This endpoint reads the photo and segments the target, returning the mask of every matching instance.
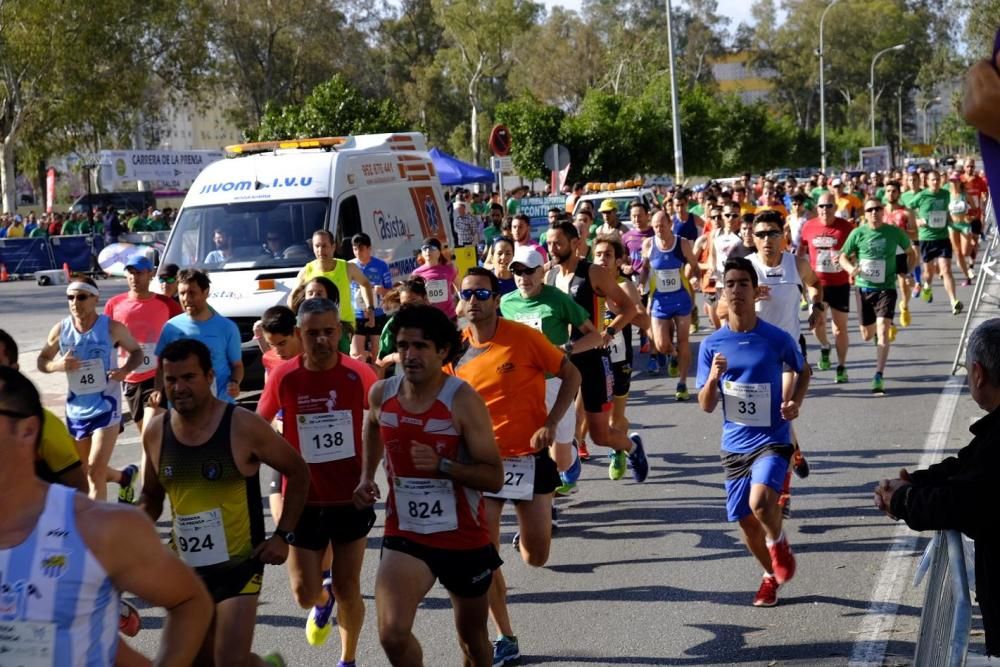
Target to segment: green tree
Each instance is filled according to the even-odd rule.
[[[252,140],[272,140],[294,138],[334,136],[392,132],[406,130],[408,124],[394,102],[386,98],[372,98],[364,96],[361,91],[340,74],[317,86],[301,104],[287,105],[279,109],[268,107],[258,129],[249,135]]]
[[[496,111],[496,121],[510,128],[512,139],[511,157],[517,172],[524,177],[543,180],[546,176],[543,160],[544,150],[550,145],[558,142],[560,127],[565,114],[562,110],[555,106],[543,104],[529,95],[525,95],[509,102],[498,104]]]
[[[513,63],[511,54],[515,37],[533,26],[541,12],[541,6],[531,0],[432,0],[438,20],[444,28],[450,46],[437,52],[447,72],[452,73],[465,95],[469,111],[470,144],[473,162],[479,164],[481,148],[479,115],[485,110],[488,115],[497,101],[504,96],[506,78]],[[492,92],[490,107],[483,104],[488,92]]]
[[[195,0],[166,0],[156,3],[135,3],[124,0],[97,0],[85,5],[49,0],[29,2],[0,2],[0,188],[5,212],[15,206],[15,152],[24,149],[26,139],[37,141],[30,163],[45,157],[44,152],[112,144],[114,138],[130,133],[149,90],[188,95],[195,93],[204,74],[207,55],[205,33],[208,23],[200,3]]]

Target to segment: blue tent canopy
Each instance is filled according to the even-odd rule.
[[[492,183],[496,179],[492,171],[464,162],[433,147],[429,152],[440,179],[442,185],[458,185],[476,183]]]

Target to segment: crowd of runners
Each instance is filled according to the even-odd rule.
[[[316,257],[303,268],[286,304],[269,308],[253,329],[268,373],[255,412],[239,406],[245,372],[238,328],[209,307],[210,275],[197,269],[161,267],[138,255],[126,264],[128,292],[102,302],[99,284],[76,274],[66,288],[69,315],[52,326],[35,361],[38,371],[66,376],[65,423],[43,408],[37,390],[18,370],[18,342],[0,330],[0,436],[4,442],[0,553],[3,590],[15,598],[11,634],[0,639],[12,651],[50,651],[57,664],[149,664],[126,641],[139,629],[136,609],[118,598],[125,591],[167,610],[158,664],[282,665],[282,656],[250,653],[266,565],[286,565],[291,596],[302,609],[306,642],[321,646],[338,627],[341,667],[353,667],[359,643],[376,636],[392,665],[422,665],[422,650],[412,628],[420,603],[438,580],[451,597],[458,645],[466,665],[502,667],[520,659],[516,608],[508,608],[500,540],[502,514],[509,501],[518,522],[513,547],[528,566],[545,566],[559,522],[555,500],[581,491],[581,461],[606,454],[609,479],[643,483],[650,472],[643,435],[630,427],[627,409],[634,368],[676,379],[674,400],[689,401],[691,374],[698,403],[708,413],[723,405],[722,458],[727,519],[737,523],[764,576],[748,604],[772,607],[797,565],[781,523],[789,515],[791,474],[808,477],[809,465],[793,428],[814,374],[830,372],[836,383],[849,383],[851,341],[875,341],[877,361],[870,392],[885,394],[889,352],[898,327],[911,326],[911,300],[934,301],[934,277],[941,276],[951,313],[960,314],[952,263],[965,283],[974,279],[986,186],[972,159],[948,174],[927,170],[815,179],[813,184],[761,180],[666,191],[656,205],[632,201],[628,221],[619,220],[614,202],[553,209],[539,239],[527,217],[498,205],[469,216],[461,197],[455,201],[463,240],[484,244],[477,265],[461,274],[440,240],[424,240],[419,269],[397,284],[364,233],[353,237],[350,262],[329,231],[317,230],[309,241]],[[366,631],[362,565],[378,514],[383,515],[382,550],[374,588],[377,628]],[[109,465],[126,410],[141,434],[143,457],[120,470]],[[159,546],[152,524],[170,504],[170,551]],[[267,535],[260,477],[264,476],[274,530]],[[119,504],[106,504],[109,482],[117,486]],[[707,329],[693,359],[691,335]],[[818,346],[815,368],[806,362],[806,349]],[[857,314],[857,334],[849,326],[852,300]],[[126,532],[130,549],[114,548]]]

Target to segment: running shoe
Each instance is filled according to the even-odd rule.
[[[356,667],[356,660],[349,661],[339,660],[336,667]]]
[[[975,279],[975,274],[974,267],[970,266],[967,271],[967,278],[971,281]]]
[[[614,481],[622,479],[627,469],[626,453],[619,451],[612,451],[610,458],[610,462],[608,470],[609,478]]]
[[[134,504],[137,499],[137,489],[139,481],[139,470],[136,465],[130,464],[121,471],[121,478],[118,496],[118,502],[125,504]]]
[[[277,652],[273,652],[263,656],[262,660],[272,667],[286,667],[286,663],[283,658],[281,654]]]
[[[776,605],[778,600],[777,595],[779,585],[775,577],[771,575],[764,575],[759,589],[752,604],[757,607],[772,607]]]
[[[961,284],[962,287],[968,287],[972,285],[972,283],[970,279],[964,279]]]
[[[655,357],[651,354],[647,362],[646,372],[650,375],[657,375],[659,372],[659,365]]]
[[[518,530],[513,536],[512,541],[512,545],[515,550],[519,550],[520,537],[520,533]]]
[[[768,547],[771,557],[774,574],[777,583],[782,584],[790,580],[794,577],[796,570],[796,561],[786,537],[782,535],[779,541],[776,542]]]
[[[910,311],[906,308],[902,308],[900,312],[900,322],[901,326],[905,328],[911,325],[912,320]]]
[[[560,474],[561,478],[564,483],[574,484],[578,481],[582,471],[582,467],[579,454],[577,453],[571,466],[567,470]]]
[[[559,521],[558,512],[557,508],[553,505],[551,508],[551,520],[552,532],[556,532],[560,527],[561,525]]]
[[[493,667],[502,667],[508,664],[512,664],[520,658],[518,642],[516,637],[510,637],[501,634],[494,643],[493,663]]]
[[[796,476],[802,479],[808,478],[810,471],[809,464],[800,449],[796,448],[793,453],[792,460],[792,469]]]
[[[964,307],[963,303],[959,300],[957,300],[952,303],[952,315],[959,315],[962,311]]]
[[[877,372],[874,376],[872,382],[872,388],[871,390],[873,394],[885,394],[884,386],[884,382],[882,374]]]
[[[629,434],[629,438],[635,445],[634,449],[628,456],[632,469],[632,475],[635,482],[643,482],[647,478],[649,470],[648,461],[645,454],[642,438],[638,432],[633,432]]]
[[[928,303],[933,303],[933,293],[932,288],[928,286],[924,286],[921,290],[921,294],[920,295],[923,300]]]
[[[313,646],[322,646],[329,636],[332,628],[332,616],[335,600],[332,588],[332,579],[324,579],[323,588],[328,592],[328,601],[321,606],[314,606],[309,614],[305,630],[307,642]]]
[[[682,402],[687,401],[691,398],[685,383],[678,383],[675,395],[675,400]]]
[[[918,283],[913,289],[911,295],[912,299],[921,298],[922,296],[922,288]]]
[[[821,357],[817,367],[821,370],[830,370],[832,365],[831,366],[830,355],[831,351],[830,348],[821,348]]]
[[[804,311],[808,309],[810,306],[809,307],[809,302],[806,300],[804,296],[803,296],[800,301],[800,311]]]
[[[580,460],[584,461],[588,461],[591,457],[585,440],[581,440],[577,442],[578,448],[578,455]]]
[[[897,327],[893,324],[890,324],[888,332],[888,339],[890,343],[894,342],[896,339],[898,331]]]
[[[675,378],[679,377],[679,365],[677,357],[671,356],[669,360],[668,369],[668,373],[670,378]]]
[[[848,375],[845,366],[839,365],[841,366],[837,366],[835,379],[835,383],[839,384],[848,382]]]
[[[577,492],[578,488],[576,483],[567,482],[561,477],[563,483],[554,490],[557,497],[567,497]]]
[[[119,632],[128,637],[135,637],[141,628],[141,617],[137,609],[130,603],[124,600],[119,600]]]
[[[640,354],[648,354],[650,350],[650,344],[648,339],[644,339],[641,343],[639,350]]]

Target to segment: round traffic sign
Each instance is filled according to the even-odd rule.
[[[512,141],[511,134],[509,128],[504,125],[497,125],[492,128],[489,138],[488,145],[495,156],[502,157],[509,155]]]

